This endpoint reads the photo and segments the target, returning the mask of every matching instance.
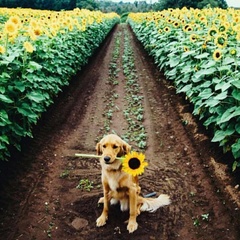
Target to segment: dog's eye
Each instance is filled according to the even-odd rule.
[[[103,145],[103,148],[106,148],[106,145]]]
[[[113,149],[115,149],[119,147],[117,145],[113,145]]]

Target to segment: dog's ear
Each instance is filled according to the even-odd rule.
[[[101,155],[102,153],[101,144],[99,143],[97,143],[96,147],[97,155]]]
[[[129,144],[122,140],[121,150],[120,151],[118,155],[120,157],[130,152],[131,150],[131,146]]]

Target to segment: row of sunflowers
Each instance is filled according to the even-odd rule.
[[[38,121],[42,114],[53,101],[64,85],[68,85],[72,76],[86,64],[89,58],[104,39],[115,24],[119,22],[119,16],[114,13],[105,14],[98,11],[92,11],[76,9],[69,11],[44,11],[29,9],[16,9],[0,8],[0,27],[1,31],[0,38],[0,160],[6,160],[10,155],[9,149],[13,146],[20,150],[20,142],[22,138],[27,136],[32,137],[32,128]]]
[[[193,113],[198,116],[202,120],[205,127],[211,131],[213,135],[212,141],[218,143],[222,147],[224,152],[231,152],[235,159],[233,166],[233,170],[240,166],[240,57],[240,10],[235,10],[230,8],[225,10],[217,8],[213,9],[202,9],[204,10],[183,8],[181,9],[170,9],[159,12],[143,13],[131,13],[127,19],[136,35],[150,55],[154,56],[155,62],[164,73],[169,80],[173,81],[176,88],[177,93],[183,93],[189,101],[193,104],[194,108]]]

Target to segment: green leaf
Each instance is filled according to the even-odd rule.
[[[4,135],[1,135],[0,138],[0,142],[2,143],[9,144],[9,141],[8,136]]]
[[[235,62],[233,61],[235,61],[233,57],[227,57],[223,59],[222,65],[227,65],[233,63]]]
[[[2,102],[9,103],[13,103],[13,100],[12,100],[8,97],[6,95],[0,94],[0,99]]]
[[[227,91],[226,91],[224,92],[223,92],[215,96],[214,97],[215,100],[222,100],[226,98],[227,96]]]
[[[173,69],[169,71],[165,71],[165,75],[169,77],[172,76],[176,76],[177,70],[178,69],[174,68]]]
[[[215,116],[214,115],[210,117],[204,122],[204,126],[208,127],[210,124],[214,123],[215,125],[216,121],[217,121]]]
[[[8,82],[11,77],[8,73],[4,72],[2,72],[0,76],[0,80],[1,84],[6,83]]]
[[[230,128],[226,130],[218,130],[216,131],[212,140],[212,142],[218,142],[222,141],[225,137],[230,136],[235,132],[235,129],[234,128]]]
[[[204,89],[201,93],[200,91],[199,97],[203,99],[207,99],[211,96],[213,95],[211,88],[206,88],[208,89]]]
[[[180,60],[181,59],[174,57],[176,58],[171,58],[169,62],[170,64],[171,69],[172,68],[177,66],[179,64]]]
[[[217,90],[226,91],[230,86],[231,88],[231,83],[230,82],[226,82],[223,81],[219,82],[215,87],[216,92]]]
[[[203,84],[200,85],[201,88],[207,88],[211,86],[212,85],[212,81],[204,81]]]
[[[238,134],[240,134],[240,121],[238,121],[235,126],[235,129]]]
[[[232,83],[230,83],[239,89],[240,89],[240,83],[239,79],[234,81]]]
[[[17,108],[18,112],[24,116],[25,116],[32,119],[33,121],[35,118],[35,121],[38,117],[38,115],[33,112],[31,108],[31,106],[26,103],[24,103],[19,107]]]
[[[194,57],[197,59],[207,58],[209,55],[210,54],[206,52],[204,53],[203,53]]]
[[[7,65],[12,62],[13,62],[16,56],[13,54],[8,55],[10,56],[5,56],[1,62],[0,61],[1,66],[3,63],[3,65]]]
[[[25,87],[26,87],[25,83],[21,82],[22,81],[18,81],[14,83],[16,84],[15,85],[16,89],[17,89],[21,92],[24,92],[25,91]]]
[[[0,110],[0,126],[2,126],[2,127],[7,125],[12,123],[11,122],[10,120],[9,120],[7,112],[4,110]]]
[[[213,107],[214,107],[219,104],[219,100],[213,99],[214,98],[210,98],[205,101],[206,106]]]
[[[239,139],[235,142],[237,143],[235,143],[231,146],[233,155],[235,159],[236,159],[240,158],[240,139]],[[240,167],[240,164],[239,165]]]
[[[200,78],[202,76],[209,75],[213,74],[216,70],[215,67],[210,67],[212,68],[204,69],[200,70],[195,74],[197,78]]]
[[[220,124],[226,122],[233,118],[233,117],[240,116],[240,107],[233,106],[235,107],[232,107],[226,110],[223,114],[219,122],[217,123]]]
[[[216,66],[216,62],[214,60],[210,60],[202,66],[202,68],[207,69],[211,68]]]
[[[235,171],[239,166],[240,168],[240,162],[238,161],[234,161],[233,165],[232,166],[232,171]]]
[[[221,130],[217,130],[214,135],[213,139],[210,141],[215,142],[219,142],[225,138],[225,132]]]
[[[37,70],[41,70],[42,68],[43,67],[39,64],[33,61],[30,61],[28,65],[27,72],[32,73]]]
[[[193,50],[192,51],[188,51],[183,53],[181,57],[182,59],[188,57],[190,55],[195,55],[195,52],[197,51]]]
[[[239,101],[240,101],[240,90],[236,89],[234,89],[232,93],[232,95],[234,98],[235,99]]]
[[[230,71],[231,69],[231,65],[224,65],[222,66],[217,68],[217,70],[221,72],[222,71]]]
[[[26,134],[26,130],[24,130],[24,128],[15,122],[11,125],[11,129],[13,133],[14,132],[16,136],[17,134],[18,138],[19,136],[22,137],[28,135]]]
[[[6,87],[0,86],[0,93],[3,94],[4,94],[6,89],[4,88]],[[0,79],[0,81],[1,81],[1,80]]]
[[[31,100],[38,103],[46,99],[44,97],[41,93],[37,92],[32,92],[28,94],[27,93],[27,97]]]
[[[185,92],[189,91],[192,87],[192,84],[187,84],[189,85],[186,85],[181,89],[177,92]]]

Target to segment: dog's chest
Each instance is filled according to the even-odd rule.
[[[108,181],[110,189],[113,191],[117,191],[117,190],[119,187],[119,182],[115,179],[111,178],[110,180],[109,178],[109,183]]]
[[[117,191],[117,190],[120,186],[120,184],[121,174],[114,173],[116,174],[107,174],[107,181],[109,186],[112,191]]]

